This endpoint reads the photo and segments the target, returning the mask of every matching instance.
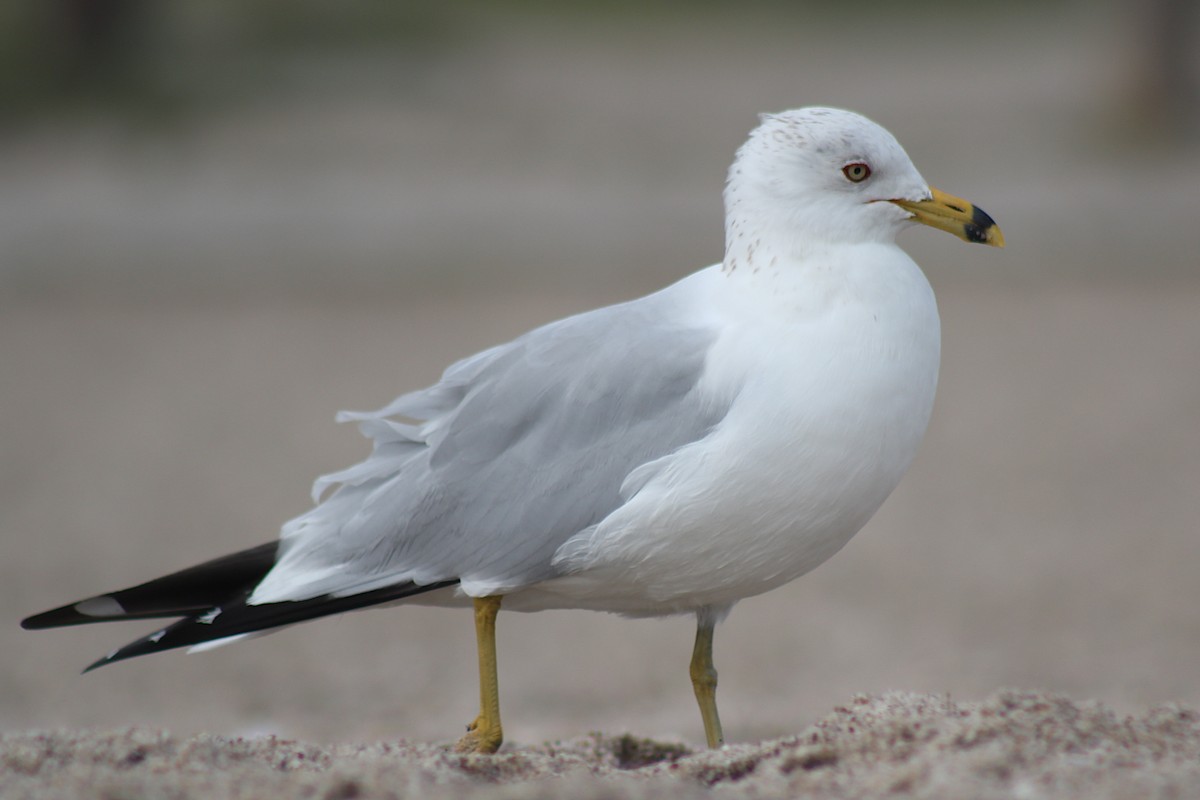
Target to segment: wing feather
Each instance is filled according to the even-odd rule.
[[[250,597],[250,604],[303,600],[322,595],[346,596],[401,582],[431,583],[450,580],[508,590],[556,576],[553,554],[563,542],[607,516],[623,503],[622,486],[636,469],[706,435],[727,410],[727,405],[702,396],[700,381],[715,333],[707,325],[679,322],[672,291],[678,284],[650,297],[568,318],[452,365],[437,385],[400,397],[379,411],[341,414],[375,442],[374,452],[363,462],[318,480],[315,494],[337,486],[321,504],[284,526],[280,561]]]

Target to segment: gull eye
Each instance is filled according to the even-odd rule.
[[[867,179],[871,174],[871,169],[868,164],[861,162],[855,162],[846,165],[843,169],[843,173],[848,180],[855,183],[859,183]]]

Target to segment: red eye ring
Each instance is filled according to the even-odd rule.
[[[859,183],[865,180],[871,176],[871,169],[869,165],[863,162],[853,162],[843,167],[843,173],[848,180],[854,183]]]

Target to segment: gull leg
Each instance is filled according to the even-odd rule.
[[[698,620],[695,643],[689,672],[703,721],[707,743],[710,748],[716,748],[724,745],[724,738],[716,704],[715,695],[717,684],[717,672],[713,664],[712,649],[715,620],[708,614],[700,614]]]
[[[498,750],[503,740],[500,716],[495,635],[495,620],[501,605],[501,596],[474,598],[474,611],[480,674],[480,713],[468,727],[466,735],[460,739],[455,748],[459,752],[493,753]]]

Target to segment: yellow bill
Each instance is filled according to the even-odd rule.
[[[1004,247],[1004,238],[1002,232],[989,215],[969,202],[930,187],[931,198],[918,201],[895,199],[890,201],[912,214],[914,219],[923,224],[951,233],[968,242],[985,244],[997,247]]]

